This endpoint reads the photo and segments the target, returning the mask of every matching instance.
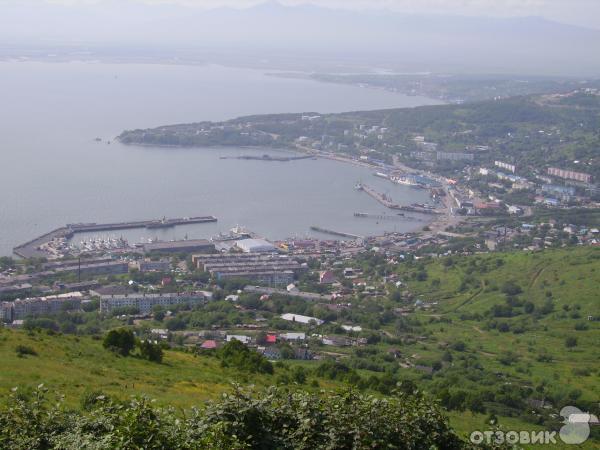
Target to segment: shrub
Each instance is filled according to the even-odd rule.
[[[18,357],[23,357],[28,355],[32,356],[36,356],[38,355],[36,351],[31,347],[24,345],[17,345],[15,349],[15,351]]]
[[[341,393],[324,392],[316,394],[273,388],[258,394],[238,389],[203,408],[184,415],[179,414],[172,408],[159,408],[146,398],[135,398],[122,404],[100,395],[87,405],[91,410],[84,415],[44,399],[45,390],[41,385],[31,398],[25,399],[14,392],[0,408],[0,443],[3,448],[27,449],[68,448],[170,449],[177,450],[201,448],[238,450],[252,448],[265,450],[379,448],[412,449],[444,448],[450,450],[468,448],[468,444],[460,440],[449,426],[439,407],[418,395],[411,396],[399,393],[384,399],[348,391]]]
[[[577,338],[572,336],[570,336],[565,339],[565,346],[568,348],[573,348],[577,346]]]
[[[508,296],[515,296],[521,293],[522,293],[522,288],[517,284],[513,281],[506,281],[502,286],[501,291]]]

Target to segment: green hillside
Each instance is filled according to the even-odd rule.
[[[33,331],[0,329],[0,357],[3,363],[0,378],[0,392],[7,393],[15,386],[26,398],[41,383],[52,392],[64,394],[66,406],[80,408],[89,394],[101,392],[111,398],[125,400],[134,395],[146,395],[157,400],[157,405],[188,409],[232,391],[232,383],[256,386],[259,390],[275,385],[316,393],[323,389],[353,388],[381,398],[393,396],[392,385],[405,392],[423,391],[429,399],[439,399],[455,430],[465,438],[474,429],[486,429],[490,415],[497,417],[501,426],[529,430],[556,429],[560,424],[555,414],[564,405],[574,405],[598,414],[600,342],[600,248],[581,247],[537,252],[514,252],[462,256],[410,258],[400,263],[366,253],[347,263],[363,271],[363,276],[379,286],[384,277],[402,281],[399,288],[392,287],[381,297],[358,296],[352,309],[336,319],[361,323],[370,341],[365,347],[335,347],[332,358],[321,361],[286,361],[273,364],[273,372],[248,370],[238,364],[224,364],[222,357],[181,349],[165,350],[162,363],[150,362],[136,355],[122,357],[103,347],[101,336],[68,335],[46,330]],[[544,400],[547,409],[534,407],[532,402]],[[199,310],[177,313],[182,316],[203,313]]]
[[[553,396],[555,400],[581,401],[590,405],[600,397],[600,382],[598,376],[600,329],[600,249],[581,249],[532,253],[490,254],[458,258],[450,257],[400,266],[399,272],[406,281],[415,299],[434,305],[430,310],[422,309],[416,315],[424,326],[420,332],[429,336],[427,343],[416,344],[404,349],[407,354],[417,354],[422,359],[436,360],[448,354],[462,358],[457,362],[455,357],[445,370],[458,372],[456,366],[469,359],[474,366],[481,365],[480,378],[474,377],[471,387],[467,376],[462,388],[473,387],[476,383],[483,389],[490,386],[484,375],[489,373],[518,382],[524,387],[532,389],[538,398]],[[434,378],[433,382],[442,385],[445,381]]]

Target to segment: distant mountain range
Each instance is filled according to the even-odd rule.
[[[238,58],[265,66],[300,69],[348,70],[353,67],[379,67],[390,70],[465,73],[511,73],[534,75],[599,76],[600,70],[600,31],[562,24],[535,17],[509,18],[473,17],[438,15],[408,15],[386,11],[361,12],[336,10],[307,5],[292,7],[269,3],[242,10],[223,8],[210,10],[172,5],[145,5],[125,0],[82,5],[41,4],[37,2],[11,2],[3,4],[0,18],[0,51],[4,54],[17,48],[47,48],[65,46],[80,48],[117,48],[121,54],[143,54],[193,56],[212,60],[225,57],[233,59]]]

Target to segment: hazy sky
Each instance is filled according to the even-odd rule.
[[[357,9],[388,9],[410,13],[435,13],[469,15],[512,16],[538,16],[557,21],[600,29],[600,0],[280,0],[280,3],[292,5],[310,3],[334,8]],[[197,7],[212,8],[221,6],[242,7],[248,7],[264,2],[260,0],[134,0],[141,3],[183,4]],[[0,5],[4,3],[25,2],[41,2],[65,4],[75,4],[109,2],[115,0],[0,0]]]

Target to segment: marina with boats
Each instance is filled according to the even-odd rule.
[[[68,241],[78,233],[99,232],[108,232],[117,230],[138,229],[170,228],[180,225],[207,223],[217,222],[217,218],[213,216],[197,216],[193,217],[175,218],[169,219],[165,217],[157,220],[133,221],[101,224],[95,223],[81,223],[71,224],[58,228],[18,246],[13,249],[14,254],[23,258],[31,258],[35,257],[46,258],[59,258],[72,249],[71,245]],[[113,237],[94,237],[92,243],[86,241],[84,244],[92,248],[124,248],[118,245],[124,245],[125,239]]]

